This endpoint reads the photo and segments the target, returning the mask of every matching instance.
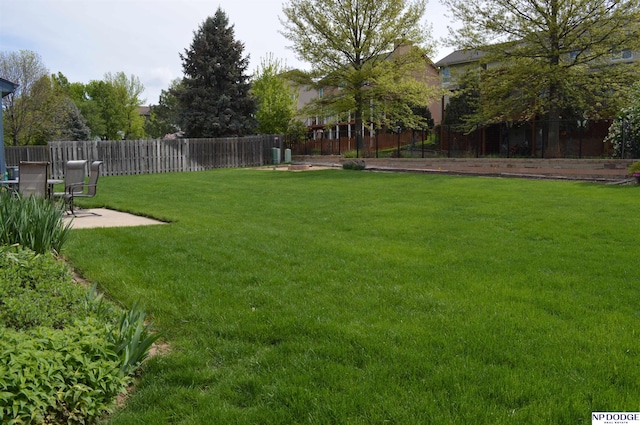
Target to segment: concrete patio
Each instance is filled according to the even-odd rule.
[[[75,229],[118,227],[122,227],[139,226],[167,224],[168,223],[145,217],[104,208],[96,208],[94,209],[80,209],[76,211],[76,215],[66,215],[64,218],[65,222],[71,222],[71,227]]]

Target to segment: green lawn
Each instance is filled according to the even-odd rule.
[[[102,178],[97,197],[82,205],[113,207],[173,221],[171,225],[74,231],[63,252],[83,275],[97,283],[112,298],[128,306],[140,299],[171,348],[170,354],[152,359],[127,407],[111,417],[109,424],[384,424],[591,424],[591,411],[640,411],[640,305],[639,228],[640,188],[580,183],[327,170],[295,173],[247,169]]]

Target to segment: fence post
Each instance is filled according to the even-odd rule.
[[[479,124],[476,124],[476,158],[479,158],[479,151],[480,137]]]

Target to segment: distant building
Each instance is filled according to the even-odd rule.
[[[144,117],[145,118],[145,122],[149,121],[150,117],[151,110],[151,106],[138,106],[138,113],[139,115]]]
[[[547,142],[544,132],[544,123],[535,120],[521,121],[516,119],[509,122],[491,124],[483,126],[472,133],[457,131],[448,127],[442,126],[440,135],[441,149],[450,152],[462,152],[466,155],[482,156],[486,155],[543,157],[548,156],[598,157],[606,154],[606,148],[602,142],[612,121],[603,119],[589,122],[581,120],[565,120],[560,125],[560,152],[545,153]],[[459,50],[453,52],[434,64],[438,68],[442,87],[445,91],[441,105],[441,116],[444,117],[452,93],[458,88],[459,78],[469,71],[492,69],[500,64],[483,61],[484,52],[477,50]],[[610,64],[630,63],[640,60],[640,52],[629,50],[612,51],[609,61]],[[566,60],[572,60],[574,52],[563,55]]]
[[[349,113],[347,120],[336,122],[335,117],[323,116],[312,116],[304,118],[303,121],[309,130],[309,140],[324,140],[334,154],[338,150],[342,152],[355,149],[355,117]],[[378,148],[385,148],[380,144],[395,146],[398,136],[389,133],[396,130],[387,128],[386,131],[377,131],[370,122],[371,116],[363,115],[363,127],[360,131],[364,138],[365,149],[374,149],[376,144]],[[312,101],[334,93],[342,89],[332,86],[322,87],[318,89],[307,86],[302,86],[298,88],[297,111],[301,110]],[[433,87],[440,87],[440,80],[438,70],[431,60],[425,57],[425,66],[423,70],[408,77],[422,81]],[[440,124],[442,119],[442,111],[440,99],[435,99],[427,106],[435,125]],[[405,141],[416,137],[411,129],[403,129],[402,137]],[[401,46],[388,55],[402,55],[412,46]]]
[[[4,146],[4,137],[3,120],[2,113],[3,109],[0,104],[0,180],[4,179],[6,171],[6,167]],[[18,84],[12,82],[2,78],[0,78],[0,98],[3,98],[8,95],[14,92],[17,88]]]
[[[499,64],[482,63],[481,60],[485,54],[479,50],[457,50],[438,61],[434,65],[439,71],[441,86],[450,93],[458,88],[458,79],[468,71],[475,68],[478,69],[490,69]],[[640,52],[635,52],[629,49],[613,51],[609,63],[614,64],[635,62],[640,60]],[[442,102],[443,109],[448,103],[449,99],[449,95],[445,95]],[[570,60],[575,53],[571,53],[564,55]],[[441,111],[441,116],[444,116],[444,111]]]

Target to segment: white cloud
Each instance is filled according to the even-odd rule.
[[[281,26],[278,17],[282,15],[282,0],[221,0],[217,2],[196,0],[0,0],[0,51],[11,51],[25,49],[35,51],[41,55],[44,63],[52,73],[62,72],[70,81],[86,82],[102,79],[107,72],[121,72],[138,76],[145,87],[144,97],[151,103],[156,103],[161,90],[166,89],[172,80],[182,75],[182,65],[179,54],[188,48],[199,25],[209,16],[213,16],[220,5],[235,28],[235,38],[245,44],[244,54],[250,56],[250,73],[271,53],[292,67],[305,67],[288,47],[290,43],[279,32]],[[427,6],[427,20],[433,23],[435,38],[443,35],[443,9],[436,0]]]

